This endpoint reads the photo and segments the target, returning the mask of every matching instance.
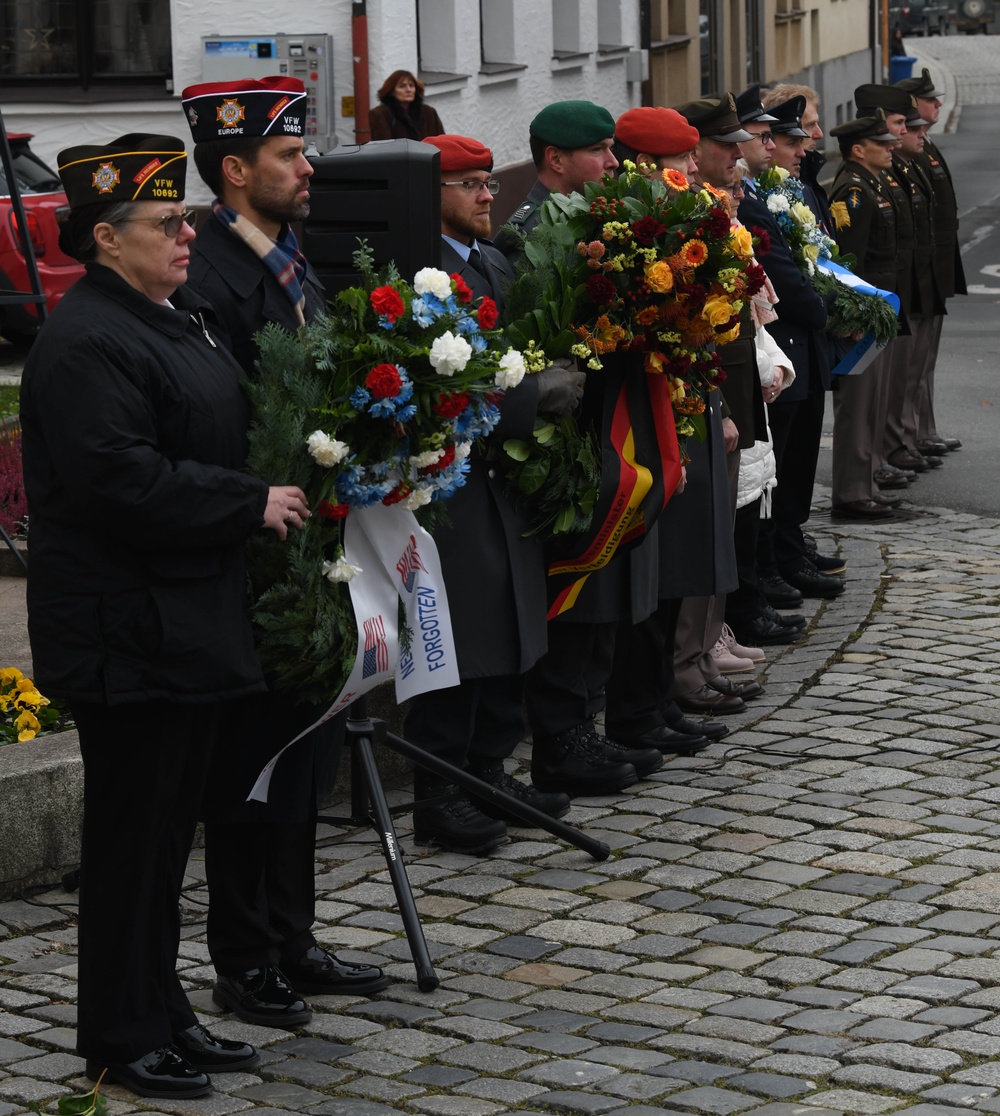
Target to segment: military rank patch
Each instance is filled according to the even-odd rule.
[[[848,211],[847,204],[843,201],[837,201],[830,204],[830,209],[837,231],[850,227],[851,223],[850,215]]]
[[[846,205],[849,210],[856,210],[860,208],[863,202],[864,194],[860,187],[851,187],[848,192]]]

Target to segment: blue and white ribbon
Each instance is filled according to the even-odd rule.
[[[848,269],[830,260],[824,259],[817,263],[817,269],[864,294],[881,298],[891,306],[894,312],[898,315],[900,307],[899,297],[894,293],[876,287],[864,281]],[[859,340],[831,371],[836,375],[857,375],[864,371],[885,346],[876,344],[874,334],[867,334]]]

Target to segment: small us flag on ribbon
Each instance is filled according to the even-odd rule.
[[[364,621],[363,625],[365,641],[362,670],[362,677],[367,678],[376,673],[388,671],[389,662],[389,653],[386,641],[384,624],[381,614]]]

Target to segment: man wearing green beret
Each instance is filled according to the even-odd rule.
[[[529,126],[529,146],[538,177],[527,198],[512,215],[508,222],[526,236],[537,225],[539,208],[550,193],[582,192],[587,183],[600,181],[603,175],[617,168],[618,163],[611,151],[615,130],[615,121],[607,109],[585,100],[569,100],[551,104],[538,113]],[[493,242],[509,259],[518,253],[519,238],[502,228]]]

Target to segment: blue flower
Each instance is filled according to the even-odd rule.
[[[432,325],[435,320],[435,316],[432,309],[428,305],[424,298],[416,297],[411,304],[411,312],[413,319],[420,327],[425,329]]]
[[[371,398],[370,394],[366,389],[359,385],[354,390],[349,398],[349,400],[353,407],[358,410],[363,410]]]

